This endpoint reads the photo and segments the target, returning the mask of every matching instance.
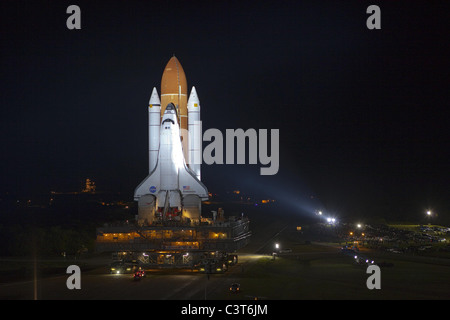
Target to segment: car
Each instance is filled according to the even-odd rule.
[[[236,255],[228,255],[228,261],[227,259],[228,266],[231,266],[235,265],[238,261],[238,256]]]
[[[130,263],[118,262],[113,262],[110,266],[110,273],[112,274],[116,274],[133,273],[136,267],[136,266]]]
[[[230,287],[230,292],[233,293],[239,293],[240,291],[240,284],[238,283],[233,283]]]
[[[134,273],[133,278],[136,282],[137,281],[144,277],[145,277],[145,270],[141,268],[140,268]]]

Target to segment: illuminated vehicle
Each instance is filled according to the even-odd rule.
[[[239,293],[240,291],[240,284],[238,283],[233,283],[230,287],[230,292],[233,293]]]
[[[119,274],[132,273],[136,268],[136,266],[130,263],[118,262],[113,262],[110,266],[110,273],[113,274]]]
[[[144,277],[145,277],[145,271],[143,269],[139,268],[134,274],[133,277],[135,281],[137,281]]]
[[[228,265],[225,260],[217,259],[208,259],[201,261],[197,267],[199,272],[209,274],[219,273],[223,273],[227,271],[228,269]]]
[[[228,257],[227,262],[228,266],[232,266],[236,264],[238,261],[238,256],[236,255],[228,255]]]

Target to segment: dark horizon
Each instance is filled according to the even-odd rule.
[[[368,30],[366,9],[371,3],[365,1],[283,2],[158,2],[154,4],[139,1],[96,3],[80,1],[82,30],[66,29],[66,9],[72,2],[28,1],[5,1],[0,4],[3,35],[1,40],[2,100],[1,120],[2,182],[0,191],[21,195],[60,191],[78,191],[86,178],[94,179],[98,191],[127,193],[132,200],[134,189],[148,173],[147,132],[147,104],[153,87],[159,88],[164,67],[174,53],[186,72],[189,91],[195,85],[201,102],[203,129],[280,129],[280,169],[276,176],[259,176],[260,165],[202,165],[202,180],[210,191],[241,189],[247,192],[271,196],[290,205],[311,209],[315,206],[343,214],[396,215],[420,214],[429,208],[443,216],[450,216],[449,89],[448,2],[380,1],[382,30]]]

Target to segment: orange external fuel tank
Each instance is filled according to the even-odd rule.
[[[188,98],[187,93],[187,82],[184,70],[177,58],[174,55],[169,61],[166,66],[163,73],[161,83],[161,119],[168,104],[173,103],[177,108],[178,118],[181,130],[188,130],[188,125],[187,102]]]

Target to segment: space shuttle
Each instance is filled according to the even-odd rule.
[[[149,131],[149,175],[135,188],[134,200],[138,202],[138,214],[137,221],[139,225],[148,225],[170,221],[189,223],[197,223],[201,217],[201,202],[208,199],[208,190],[201,181],[201,169],[200,171],[202,138],[200,116],[200,103],[195,87],[192,88],[189,98],[187,100],[187,83],[184,71],[177,58],[173,56],[169,61],[163,73],[161,84],[161,100],[158,95],[157,89],[153,88],[148,107]]]

